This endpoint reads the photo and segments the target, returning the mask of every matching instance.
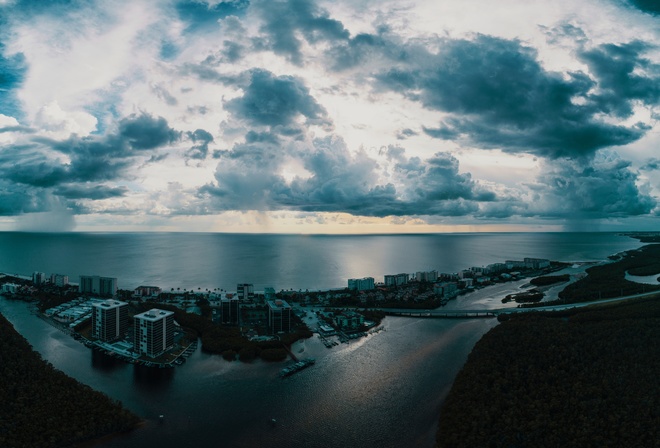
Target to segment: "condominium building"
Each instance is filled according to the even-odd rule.
[[[46,274],[42,272],[37,272],[35,271],[32,276],[32,280],[34,284],[38,286],[41,285],[45,284],[46,280]]]
[[[50,283],[55,286],[62,287],[67,286],[69,283],[69,278],[67,275],[59,274],[51,274],[50,279]]]
[[[374,289],[375,285],[373,277],[366,277],[359,279],[348,279],[348,289],[361,291]]]
[[[268,309],[268,323],[272,333],[285,332],[289,332],[291,328],[291,306],[286,301],[280,300],[267,301]]]
[[[114,297],[117,292],[117,278],[113,278],[96,276],[80,276],[79,292],[83,294],[89,294],[101,296],[107,296]]]
[[[385,286],[399,286],[407,284],[409,280],[409,274],[405,273],[399,273],[401,274],[389,275],[385,275],[384,280]]]
[[[93,304],[92,308],[92,335],[97,338],[103,341],[111,341],[123,337],[127,330],[128,324],[128,303],[116,300],[107,300],[102,302]]]
[[[253,301],[255,296],[254,293],[254,288],[253,284],[237,284],[237,295],[240,301]]]
[[[238,325],[240,321],[240,301],[236,298],[231,299],[221,299],[221,323],[231,325]]]
[[[155,308],[134,316],[134,351],[140,354],[145,354],[150,357],[157,357],[163,353],[174,345],[174,313],[171,311],[161,310]]]

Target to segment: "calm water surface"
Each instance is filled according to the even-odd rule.
[[[72,282],[77,282],[80,275],[97,275],[117,277],[120,289],[132,289],[142,284],[155,285],[165,288],[211,289],[218,288],[233,291],[238,283],[254,283],[256,291],[270,285],[276,289],[324,289],[345,287],[348,278],[370,276],[381,282],[385,274],[433,270],[453,272],[472,266],[481,266],[510,259],[533,257],[564,261],[580,261],[601,260],[614,253],[640,246],[637,240],[611,233],[527,233],[335,236],[162,233],[91,234],[87,233],[47,234],[0,232],[0,271],[29,276],[34,271],[67,274]]]

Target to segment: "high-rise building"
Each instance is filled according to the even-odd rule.
[[[134,316],[134,351],[140,354],[145,354],[150,357],[156,357],[163,353],[174,345],[174,313],[171,311],[161,310],[155,308]]]
[[[54,286],[63,287],[68,285],[69,283],[69,278],[67,275],[59,274],[51,274],[50,279],[50,283],[54,285]]]
[[[385,286],[399,286],[407,284],[409,280],[409,274],[403,273],[393,275],[385,275],[384,280]]]
[[[264,292],[264,297],[266,301],[270,300],[274,300],[276,297],[276,293],[274,288],[272,287],[265,287]]]
[[[221,323],[231,325],[238,325],[240,321],[240,301],[236,297],[231,299],[221,299]]]
[[[79,292],[83,294],[91,294],[101,296],[107,296],[114,297],[117,292],[117,278],[113,278],[96,276],[80,276]]]
[[[127,330],[128,324],[128,303],[116,300],[106,300],[106,301],[94,304],[92,312],[92,332],[93,336],[103,341],[111,341],[123,337]]]
[[[43,285],[46,281],[46,277],[45,273],[41,272],[36,272],[36,270],[33,274],[32,279],[33,283],[38,286]]]
[[[237,295],[240,301],[248,301],[250,302],[254,300],[254,289],[253,284],[237,284]]]
[[[267,301],[269,314],[268,315],[268,322],[272,333],[285,332],[289,332],[291,327],[291,306],[285,301],[281,300]]]
[[[348,289],[361,291],[374,289],[374,285],[375,285],[373,277],[367,277],[360,279],[348,279]]]

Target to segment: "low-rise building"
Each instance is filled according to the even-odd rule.
[[[161,287],[153,286],[138,286],[134,291],[133,297],[143,297],[141,298],[150,297],[156,297],[162,293]]]
[[[347,330],[356,329],[360,327],[364,322],[364,318],[361,314],[351,311],[347,311],[335,316],[334,320],[336,325],[343,330]]]

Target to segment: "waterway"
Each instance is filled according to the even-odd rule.
[[[316,364],[287,378],[279,378],[278,373],[286,363],[271,364],[259,361],[248,364],[224,361],[221,357],[205,354],[199,350],[190,357],[187,363],[174,369],[152,369],[131,365],[92,351],[34,315],[27,304],[0,298],[0,311],[46,360],[67,374],[116,399],[148,421],[145,427],[103,442],[102,447],[178,447],[184,446],[279,447],[376,446],[381,447],[415,446],[428,448],[434,445],[440,406],[454,379],[477,340],[498,322],[494,319],[450,320],[387,317],[383,322],[385,331],[329,349],[316,337],[294,345],[292,350],[300,357],[316,357]],[[277,420],[276,426],[269,423],[272,417]],[[161,424],[158,417],[161,413],[165,416]]]

